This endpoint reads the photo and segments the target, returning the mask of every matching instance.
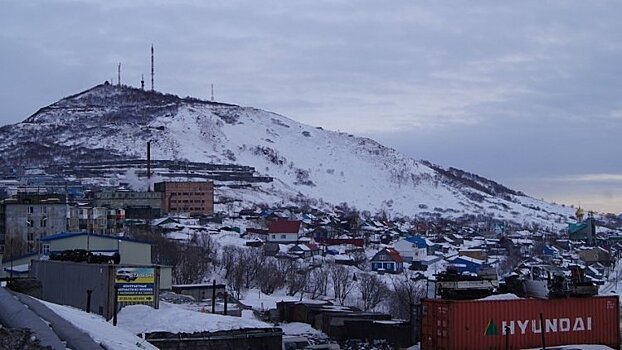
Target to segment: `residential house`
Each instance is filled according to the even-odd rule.
[[[458,254],[461,256],[469,257],[475,259],[485,261],[488,256],[488,252],[484,249],[473,248],[469,249],[461,249]]]
[[[380,272],[399,273],[403,271],[403,259],[397,250],[393,248],[384,248],[374,255],[374,256],[371,260],[371,267],[373,271]]]
[[[410,236],[399,240],[392,245],[398,251],[400,255],[406,262],[410,262],[414,260],[420,261],[424,259],[428,254],[428,248],[431,243],[431,241],[429,245],[427,239],[423,237],[419,236]]]
[[[547,259],[552,259],[557,258],[561,256],[561,252],[560,251],[557,247],[546,244],[543,248],[542,251],[543,256]]]
[[[614,258],[609,251],[604,248],[600,247],[591,247],[593,248],[586,249],[578,252],[579,258],[586,263],[587,266],[597,263],[599,263],[605,266],[610,266],[616,262]]]
[[[296,243],[302,235],[302,225],[301,221],[276,220],[270,223],[268,230],[268,234],[267,241],[271,243]]]
[[[451,266],[460,273],[469,272],[467,273],[478,274],[481,268],[484,261],[466,256],[458,256],[447,260]]]
[[[316,244],[312,243],[300,243],[302,244],[297,244],[290,248],[288,252],[290,254],[300,257],[304,259],[312,257],[321,254],[321,250]]]

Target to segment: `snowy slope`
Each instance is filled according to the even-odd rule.
[[[307,200],[314,205],[347,203],[351,206],[374,213],[383,210],[388,214],[457,217],[465,215],[485,215],[520,223],[533,222],[549,226],[553,223],[561,224],[572,214],[572,210],[544,203],[477,176],[409,158],[372,140],[304,125],[280,115],[252,108],[203,101],[125,87],[99,85],[93,88],[43,108],[21,123],[0,128],[0,165],[9,169],[18,166],[39,166],[53,162],[134,159],[143,159],[146,141],[152,140],[152,158],[253,166],[259,175],[274,177],[273,183],[257,185],[251,190],[237,190],[223,189],[218,195],[240,199],[246,206],[253,203],[288,204]]]

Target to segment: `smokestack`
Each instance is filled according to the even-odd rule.
[[[150,146],[151,142],[149,140],[147,143],[147,176],[149,180],[151,176],[151,155]]]
[[[151,155],[150,146],[151,142],[149,140],[147,143],[147,169],[148,187],[148,191],[150,191],[150,186],[151,168]]]
[[[151,90],[154,91],[154,48],[152,43],[151,48]]]

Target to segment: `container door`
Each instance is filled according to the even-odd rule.
[[[426,336],[422,340],[422,350],[449,350],[450,345],[448,325],[449,321],[449,306],[443,302],[427,301],[423,304],[422,330],[422,334]]]

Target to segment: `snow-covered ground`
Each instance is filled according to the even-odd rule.
[[[41,301],[43,303],[57,314],[88,334],[92,339],[101,344],[107,349],[122,350],[129,350],[144,349],[157,350],[157,348],[137,336],[138,333],[134,332],[123,327],[115,326],[105,320],[102,316],[91,313],[87,313],[81,310],[72,307]]]

